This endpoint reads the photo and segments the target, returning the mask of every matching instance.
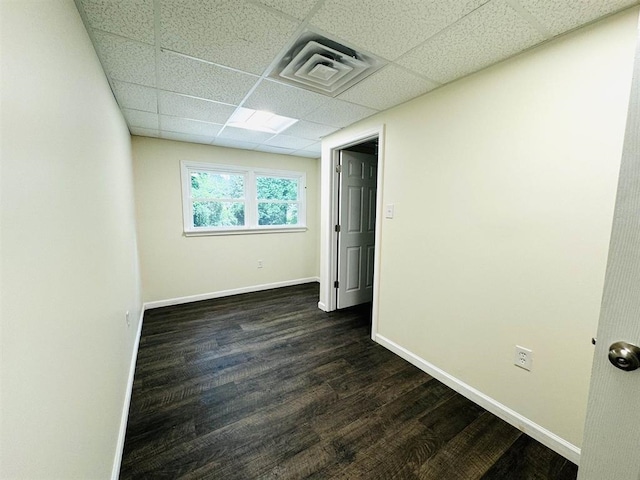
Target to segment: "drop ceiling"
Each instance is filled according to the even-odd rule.
[[[131,134],[314,158],[319,156],[322,137],[376,113],[402,103],[574,29],[637,4],[638,0],[204,0],[75,0]],[[377,62],[375,71],[337,95],[319,93],[285,83],[277,70],[301,36],[309,38],[324,37]],[[231,127],[225,124],[238,107],[253,108],[300,120],[278,135]],[[306,64],[304,74],[324,79],[342,67],[326,61],[322,67]]]

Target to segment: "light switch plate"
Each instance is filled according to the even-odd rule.
[[[394,216],[394,204],[387,204],[385,207],[385,218],[392,219]]]

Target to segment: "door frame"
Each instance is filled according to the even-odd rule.
[[[372,339],[375,339],[377,332],[378,304],[380,279],[380,245],[382,222],[382,206],[385,139],[385,125],[380,125],[336,134],[330,139],[322,142],[321,171],[320,220],[320,298],[317,306],[322,310],[328,312],[337,310],[337,295],[333,283],[337,275],[337,261],[338,257],[337,234],[334,228],[338,221],[338,205],[339,179],[335,173],[339,160],[339,154],[340,150],[377,138],[378,139],[377,170],[376,216],[372,316]]]

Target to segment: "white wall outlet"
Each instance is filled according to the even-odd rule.
[[[257,267],[258,269],[263,268],[263,262],[262,260],[258,260],[257,263]]]
[[[387,204],[385,207],[385,218],[392,219],[394,216],[394,204]]]
[[[519,367],[529,371],[532,369],[533,354],[532,350],[516,345],[515,348],[515,353],[514,364]]]
[[[127,326],[130,326],[130,312],[128,311],[126,311],[125,316]]]

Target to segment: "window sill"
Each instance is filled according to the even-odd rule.
[[[291,228],[260,228],[244,229],[222,230],[208,230],[184,232],[183,235],[186,237],[211,236],[236,235],[282,233],[296,233],[305,232],[309,229],[306,227],[293,227]]]

